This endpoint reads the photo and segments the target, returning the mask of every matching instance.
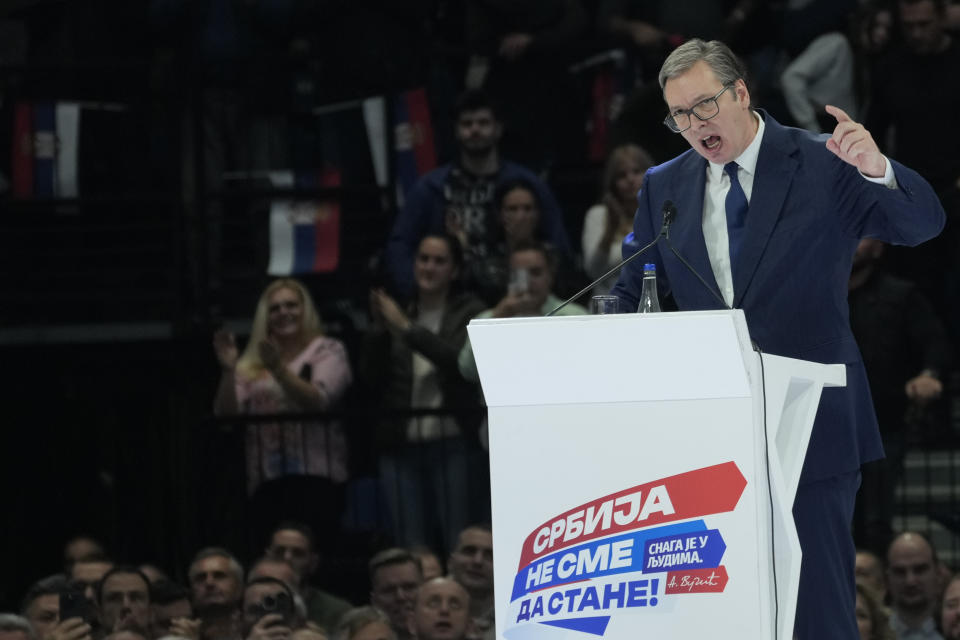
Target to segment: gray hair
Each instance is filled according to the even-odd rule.
[[[10,613],[0,613],[0,632],[10,632],[23,631],[30,640],[35,640],[36,636],[34,631],[28,620],[22,616]]]
[[[212,557],[222,557],[228,559],[229,568],[240,586],[244,584],[244,574],[243,567],[232,553],[225,548],[217,547],[206,547],[198,552],[191,561],[188,571],[188,579],[192,574],[192,570],[195,565],[202,560]]]
[[[681,45],[671,52],[663,64],[658,77],[661,90],[663,90],[667,81],[688,71],[698,62],[702,60],[711,68],[718,79],[725,86],[733,83],[740,78],[746,81],[746,69],[744,65],[730,49],[727,45],[717,40],[707,41],[695,38]]]
[[[387,626],[393,632],[389,617],[380,610],[372,606],[364,606],[351,609],[342,616],[332,637],[332,640],[350,640],[355,634],[368,625],[375,622],[379,622]]]

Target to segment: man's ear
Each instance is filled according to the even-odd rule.
[[[315,552],[311,552],[310,559],[308,563],[307,568],[310,576],[315,572],[318,567],[319,563],[319,555]]]
[[[743,103],[745,107],[750,107],[750,94],[744,80],[741,78],[736,80],[734,86],[734,91],[739,101]]]

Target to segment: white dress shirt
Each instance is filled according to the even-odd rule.
[[[721,293],[728,306],[732,306],[734,297],[733,282],[726,218],[725,201],[731,181],[722,164],[707,162],[706,181],[703,210],[702,228],[710,264]],[[758,122],[758,129],[753,139],[741,155],[734,160],[738,165],[738,180],[749,204],[751,199],[758,157],[765,126],[763,119],[754,111],[754,115]],[[868,181],[884,185],[895,190],[897,186],[891,163],[885,157],[886,163],[885,175],[881,178],[863,177]],[[756,212],[761,215],[770,215],[772,212]],[[747,218],[748,226],[751,213],[748,209]]]

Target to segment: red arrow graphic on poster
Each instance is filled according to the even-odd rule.
[[[736,506],[746,486],[746,480],[734,462],[730,461],[657,480],[625,489],[573,508],[544,523],[528,535],[522,547],[520,565],[521,569],[540,557],[570,546],[608,535],[645,528],[665,523],[732,511]]]

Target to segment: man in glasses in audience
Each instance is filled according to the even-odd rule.
[[[669,235],[676,250],[693,268],[689,269],[666,247],[654,249],[644,261],[657,263],[660,296],[671,295],[680,311],[733,307],[743,309],[752,339],[764,352],[818,362],[846,364],[847,387],[823,390],[793,509],[803,555],[794,634],[798,640],[855,639],[854,547],[850,529],[861,464],[882,457],[883,453],[866,375],[848,320],[847,285],[854,253],[860,237],[876,237],[889,243],[914,246],[939,234],[946,217],[933,189],[917,173],[883,155],[867,129],[834,106],[825,107],[837,124],[831,136],[822,136],[780,125],[768,114],[752,106],[743,65],[724,43],[693,39],[678,47],[665,61],[658,76],[668,111],[665,124],[689,143],[691,150],[647,172],[638,200],[633,233],[624,246],[644,246],[660,233],[668,200],[677,210]],[[636,308],[642,287],[643,261],[634,261],[625,268],[612,292],[628,303],[623,308]]]

